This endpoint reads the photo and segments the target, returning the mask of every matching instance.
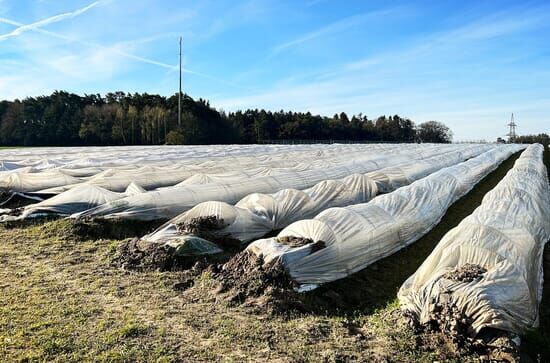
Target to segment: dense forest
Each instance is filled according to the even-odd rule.
[[[5,145],[91,145],[202,144],[227,143],[253,143],[283,140],[332,140],[404,142],[451,142],[452,132],[442,123],[431,121],[417,125],[411,120],[397,116],[382,116],[372,120],[361,114],[350,117],[343,112],[332,117],[326,117],[304,113],[278,111],[250,110],[227,113],[213,109],[205,99],[194,100],[186,94],[182,98],[182,108],[181,125],[178,124],[178,94],[168,97],[146,94],[127,94],[122,92],[110,93],[104,96],[97,94],[81,96],[57,90],[52,95],[27,98],[23,100],[0,101],[0,144]]]

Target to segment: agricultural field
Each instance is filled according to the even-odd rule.
[[[309,145],[240,145],[0,149],[0,240],[1,246],[0,361],[174,361],[378,362],[457,361],[550,361],[550,279],[543,280],[550,270],[550,193],[548,181],[550,150],[540,145],[494,144],[317,144]]]

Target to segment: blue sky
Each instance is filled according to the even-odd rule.
[[[229,111],[247,108],[285,109],[331,115],[337,112],[362,113],[372,118],[385,114],[398,114],[420,122],[435,119],[449,124],[458,140],[485,139],[492,140],[505,134],[510,114],[515,113],[520,133],[550,132],[550,1],[419,1],[399,2],[327,0],[280,1],[264,0],[233,1],[91,0],[0,0],[0,100],[42,95],[60,89],[82,94],[115,91],[159,93],[167,96],[177,91],[177,39],[180,34],[184,39],[184,91],[193,97],[209,99],[216,108]]]

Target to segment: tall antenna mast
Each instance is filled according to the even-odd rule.
[[[182,85],[181,87],[182,81],[182,38],[180,35],[179,42],[179,83],[178,104],[178,127],[182,128],[181,127],[181,105]]]
[[[514,121],[514,115],[512,112],[511,119],[511,120],[509,124],[506,125],[509,126],[510,130],[508,134],[507,135],[509,138],[509,142],[514,142],[516,138],[516,129],[517,125]]]

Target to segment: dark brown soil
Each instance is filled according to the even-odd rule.
[[[470,329],[472,321],[470,318],[462,314],[460,310],[450,301],[450,296],[447,294],[441,294],[439,302],[435,304],[429,316],[430,320],[428,324],[431,329],[440,331],[446,334],[453,343],[461,347],[468,344],[468,338],[472,333]]]
[[[466,357],[470,357],[474,354],[479,355],[481,361],[490,361],[519,362],[520,358],[519,346],[513,340],[514,336],[510,333],[494,329],[487,329],[483,330],[477,335],[472,331],[471,326],[472,320],[466,316],[453,304],[448,295],[442,294],[439,301],[430,313],[430,319],[428,323],[419,329],[421,338],[427,346],[444,344],[454,356],[454,358]],[[464,269],[459,268],[452,272],[459,271],[453,276],[458,278],[462,281]],[[469,279],[472,275],[467,273],[465,279]],[[471,267],[476,265],[471,265],[466,270],[472,271]]]
[[[301,247],[308,244],[313,243],[313,240],[309,238],[290,236],[283,236],[285,237],[281,237],[277,238],[277,241],[282,244],[286,245],[293,248]]]
[[[286,313],[290,314],[298,312],[323,312],[330,305],[338,308],[347,304],[337,293],[324,291],[320,294],[321,298],[317,295],[297,293],[298,284],[294,282],[282,264],[278,261],[274,261],[266,265],[262,258],[245,250],[232,257],[227,263],[223,265],[216,277],[220,284],[218,293],[227,292],[226,296],[230,303],[254,307],[263,312],[274,313]],[[295,248],[308,245],[312,246],[312,253],[326,247],[325,242],[321,241],[315,242],[311,239],[291,236],[278,238],[278,242],[288,245]]]
[[[465,264],[458,267],[451,271],[450,271],[443,275],[443,278],[456,282],[461,282],[468,283],[474,281],[480,280],[487,271],[486,269],[478,265],[472,264]]]
[[[219,218],[213,215],[209,216],[204,216],[193,218],[188,221],[185,221],[177,225],[178,231],[185,234],[192,234],[199,235],[200,233],[217,230],[223,229],[227,226],[222,218]]]
[[[322,241],[313,242],[313,240],[309,238],[291,236],[277,237],[277,241],[282,244],[286,245],[293,248],[301,247],[309,244],[313,245],[310,247],[312,248],[311,253],[313,253],[326,247],[326,242]]]
[[[124,241],[120,244],[117,250],[117,254],[113,261],[114,265],[125,269],[138,270],[155,270],[166,271],[171,270],[173,263],[173,249],[164,244],[152,243],[135,238],[130,240]]]
[[[185,221],[176,225],[177,230],[182,234],[192,234],[217,244],[222,248],[235,249],[239,249],[242,245],[242,241],[230,237],[229,234],[220,234],[219,231],[228,226],[223,219],[213,215],[209,216],[204,216],[193,218],[188,221]]]
[[[160,271],[183,271],[196,269],[201,265],[205,269],[211,266],[227,261],[228,255],[222,254],[211,256],[198,256],[194,257],[188,256],[177,256],[174,248],[162,243],[155,243],[135,238],[126,240],[121,242],[112,261],[113,266],[129,270],[140,271],[149,271],[153,270]]]
[[[181,274],[180,281],[174,284],[173,288],[179,291],[183,291],[188,289],[194,285],[197,278],[203,271],[208,270],[212,272],[216,272],[216,265],[209,263],[204,260],[198,260],[191,268],[184,270]]]
[[[238,240],[225,236],[221,236],[215,233],[226,226],[223,220],[213,216],[206,216],[191,219],[176,226],[179,233],[193,235],[206,239],[219,245],[225,252],[220,254],[194,257],[188,256],[179,256],[175,255],[175,249],[164,244],[154,243],[148,242],[143,240],[135,239],[123,242],[119,247],[117,255],[114,260],[114,265],[122,268],[142,271],[147,270],[172,271],[189,269],[199,261],[205,263],[212,268],[217,264],[226,262],[231,256],[240,251],[242,243]],[[84,221],[82,227],[87,230],[89,224],[95,222],[91,221]],[[186,284],[182,282],[179,286],[181,287]],[[98,229],[93,228],[94,232]]]
[[[163,220],[145,221],[135,221],[115,219],[91,218],[89,219],[81,219],[71,220],[72,225],[71,232],[75,237],[82,239],[113,239],[120,240],[128,238],[139,237],[151,232],[163,223]]]
[[[224,293],[227,300],[233,304],[241,304],[252,307],[256,307],[270,313],[281,313],[296,310],[303,310],[303,305],[299,298],[299,294],[294,291],[296,285],[278,261],[265,265],[263,259],[245,250],[237,254],[221,267],[220,271],[215,277],[220,285],[217,293]]]

